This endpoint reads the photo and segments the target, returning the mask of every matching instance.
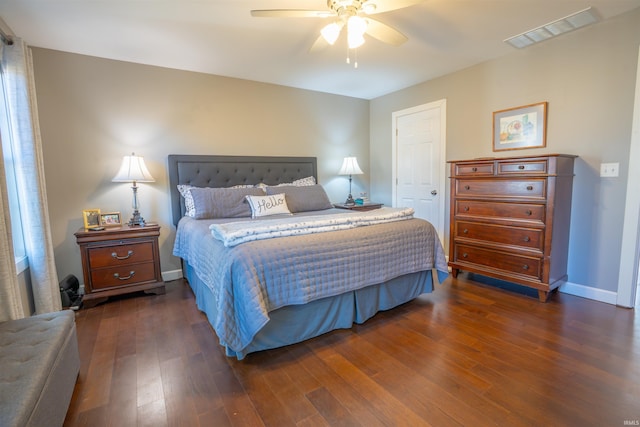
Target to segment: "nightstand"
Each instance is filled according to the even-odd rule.
[[[144,291],[148,293],[161,294],[165,293],[165,286],[161,275],[158,238],[160,231],[160,225],[148,225],[132,227],[127,226],[108,228],[98,231],[90,231],[83,228],[75,233],[77,243],[80,247],[83,268],[84,284],[85,293],[83,299],[83,306],[88,308],[105,301],[112,296],[139,291]]]
[[[343,203],[334,204],[334,208],[346,209],[360,211],[367,211],[376,209],[380,208],[384,205],[380,203],[378,203],[368,202],[363,204],[347,205]]]

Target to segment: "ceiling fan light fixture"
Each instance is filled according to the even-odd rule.
[[[348,32],[350,34],[356,34],[360,36],[363,36],[367,29],[367,21],[363,18],[359,16],[350,16],[347,22]]]
[[[327,25],[321,30],[321,34],[325,41],[331,45],[334,45],[338,38],[340,34],[342,27],[341,23],[334,22]]]
[[[363,45],[365,41],[364,37],[367,27],[367,21],[359,16],[350,16],[347,22],[348,38],[348,45],[350,49],[354,49]]]
[[[371,14],[375,13],[376,9],[376,4],[368,2],[367,2],[362,5],[362,9],[365,14]]]
[[[363,45],[365,42],[363,35],[359,34],[353,34],[349,33],[348,36],[348,45],[350,49],[355,49]]]

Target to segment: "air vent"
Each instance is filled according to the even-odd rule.
[[[594,23],[599,20],[592,7],[590,7],[565,17],[546,24],[509,38],[503,41],[516,48],[520,49],[574,30]]]

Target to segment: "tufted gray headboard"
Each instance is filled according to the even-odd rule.
[[[235,185],[264,183],[268,185],[291,182],[297,179],[313,176],[317,179],[317,159],[313,157],[280,157],[258,156],[228,156],[206,155],[168,155],[169,178],[173,221],[176,226],[185,211],[184,204],[176,185],[185,184],[201,187],[230,187]]]

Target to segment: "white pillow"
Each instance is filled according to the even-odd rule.
[[[316,184],[316,179],[312,176],[310,176],[305,178],[294,180],[293,182],[287,183],[281,183],[276,185],[276,187],[279,186],[294,186],[298,187],[307,186],[311,186]],[[262,184],[258,184],[258,186],[265,186],[265,183],[260,183]]]
[[[316,182],[315,177],[311,176],[304,178],[293,181],[292,185],[297,186],[311,186],[316,184]]]
[[[195,187],[188,185],[177,185],[178,190],[184,199],[185,209],[185,215],[191,217],[195,217],[195,206],[193,198],[190,190]]]
[[[277,194],[266,196],[259,196],[247,195],[246,198],[251,208],[253,218],[272,215],[283,214],[287,214],[291,215],[286,202],[285,194]]]

